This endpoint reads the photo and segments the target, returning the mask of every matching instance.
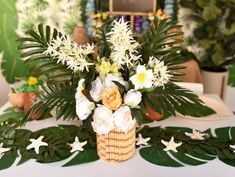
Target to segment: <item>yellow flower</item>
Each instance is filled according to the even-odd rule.
[[[118,73],[118,65],[115,63],[114,62],[111,66],[111,72],[114,73]]]
[[[116,110],[120,107],[122,103],[122,99],[119,91],[117,87],[108,87],[110,88],[106,88],[102,93],[101,97],[103,105],[107,107],[108,109],[112,110]]]
[[[28,78],[27,83],[29,85],[36,85],[38,83],[38,79],[35,77],[32,76]]]
[[[105,75],[109,73],[111,69],[111,65],[110,62],[103,60],[102,61],[100,67],[99,65],[99,70],[101,75]]]

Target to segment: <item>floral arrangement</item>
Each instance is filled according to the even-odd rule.
[[[30,67],[29,72],[44,81],[42,88],[38,95],[36,100],[28,113],[28,116],[43,113],[47,113],[55,109],[57,119],[79,119],[83,121],[83,126],[97,135],[97,145],[98,155],[102,158],[106,160],[118,162],[131,158],[135,151],[135,127],[151,120],[157,120],[175,116],[177,112],[182,115],[188,115],[196,117],[203,117],[214,113],[214,110],[208,107],[201,101],[197,95],[186,89],[177,86],[174,82],[179,80],[174,77],[182,74],[176,71],[183,68],[176,65],[185,62],[185,58],[182,57],[180,53],[182,47],[177,44],[183,39],[169,39],[170,37],[180,35],[180,32],[169,32],[170,29],[179,28],[178,24],[170,19],[162,19],[154,18],[151,30],[146,32],[141,38],[137,38],[133,35],[128,23],[122,19],[116,20],[110,19],[97,30],[96,44],[87,44],[79,45],[69,39],[69,37],[48,26],[38,25],[38,32],[31,30],[26,33],[27,37],[19,39],[22,43],[19,49],[23,50],[21,56]],[[122,153],[118,154],[119,151],[117,147],[122,147]],[[118,140],[113,143],[113,139]],[[126,144],[122,143],[124,139]]]
[[[198,117],[205,116],[214,113],[213,110],[205,106],[198,96],[187,90],[179,87],[172,82],[178,80],[174,77],[181,74],[176,70],[183,68],[176,65],[185,61],[178,51],[182,49],[179,45],[175,45],[169,48],[168,44],[178,43],[183,41],[181,39],[171,40],[167,40],[168,37],[179,35],[179,32],[168,33],[168,30],[180,27],[176,23],[169,19],[155,19],[153,28],[137,41],[134,37],[128,23],[121,18],[120,20],[110,20],[100,28],[97,34],[97,47],[93,44],[89,44],[79,45],[69,39],[69,37],[58,32],[54,28],[53,35],[50,34],[50,27],[46,26],[46,34],[42,25],[39,25],[39,34],[31,30],[26,33],[34,39],[41,39],[38,41],[24,38],[20,39],[23,43],[20,47],[23,51],[22,56],[25,60],[25,62],[31,64],[32,68],[31,72],[35,72],[36,76],[44,79],[45,83],[41,92],[37,100],[32,108],[33,111],[51,110],[56,107],[62,109],[65,113],[59,112],[57,115],[59,119],[62,115],[66,119],[77,117],[82,120],[93,118],[92,125],[97,132],[107,131],[115,127],[124,131],[128,130],[135,121],[136,118],[140,125],[148,117],[149,111],[157,112],[164,118],[174,115],[178,112],[184,115],[190,115]],[[32,46],[24,44],[27,40],[32,41]],[[32,47],[31,53],[24,50]],[[50,104],[46,104],[47,108],[43,107],[48,100],[50,100]],[[112,116],[113,120],[107,119]],[[100,128],[105,125],[109,127]],[[195,111],[196,108],[202,111]],[[60,93],[63,97],[59,98]],[[101,123],[101,127],[97,126]],[[41,45],[34,45],[38,43]]]

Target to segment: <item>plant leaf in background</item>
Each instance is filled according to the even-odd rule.
[[[234,88],[235,86],[235,66],[233,66],[229,68],[229,74],[230,72],[229,79],[229,85],[233,86]]]
[[[0,20],[0,52],[4,53],[2,62],[1,64],[2,72],[6,79],[8,83],[14,83],[15,81],[15,77],[22,77],[26,75],[26,70],[25,66],[21,60],[19,59],[20,53],[17,49],[18,45],[16,41],[17,37],[15,30],[17,25],[17,16],[15,6],[15,0],[1,0],[0,3],[0,13],[1,11]]]

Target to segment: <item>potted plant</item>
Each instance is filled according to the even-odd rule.
[[[12,90],[10,94],[9,95],[9,102],[14,106],[17,111],[21,110],[25,112],[26,114],[29,111],[35,100],[38,95],[39,89],[39,87],[42,83],[42,81],[38,80],[36,77],[30,76],[24,84],[22,85],[17,89]],[[42,114],[33,114],[33,113],[30,115],[30,119],[37,119],[41,118]]]
[[[180,0],[180,5],[184,8],[186,8],[186,14],[182,13],[181,17],[178,19],[181,21],[185,28],[189,27],[192,33],[188,35],[188,40],[189,44],[199,60],[202,71],[204,90],[205,93],[213,93],[218,94],[221,98],[225,99],[225,93],[227,85],[228,77],[228,67],[234,64],[235,60],[235,25],[234,21],[235,17],[235,1],[205,0],[199,0],[195,1],[189,0]],[[186,16],[186,18],[182,16]],[[187,25],[187,21],[189,22]]]

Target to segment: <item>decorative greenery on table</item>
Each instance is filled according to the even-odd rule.
[[[1,170],[11,167],[18,157],[18,165],[22,164],[31,159],[35,159],[38,163],[48,163],[61,161],[70,158],[63,166],[69,166],[92,162],[98,160],[99,158],[96,151],[96,139],[95,135],[83,126],[78,127],[74,125],[57,125],[59,126],[45,128],[34,132],[24,129],[18,127],[23,124],[19,114],[9,111],[13,108],[9,108],[6,112],[12,112],[1,116],[0,117],[0,122],[2,122],[0,128],[0,144],[3,143],[3,148],[11,148],[6,153],[1,153],[0,164],[0,170]],[[182,167],[186,165],[195,166],[204,164],[217,158],[224,163],[235,167],[235,148],[229,146],[235,144],[235,127],[228,127],[218,128],[214,130],[216,136],[212,136],[211,129],[202,132],[207,134],[204,140],[194,140],[187,136],[184,132],[191,133],[193,130],[189,128],[179,127],[168,127],[164,128],[158,127],[151,127],[145,126],[137,131],[136,136],[137,138],[140,133],[144,138],[149,137],[151,141],[148,141],[149,146],[142,146],[138,149],[142,158],[151,163],[162,166],[173,167]],[[46,146],[41,146],[39,149],[39,154],[36,154],[34,150],[27,150],[26,148],[30,143],[30,139],[36,139],[41,136],[44,136],[43,141],[49,144]],[[80,141],[87,141],[87,144],[83,147],[85,151],[80,151],[75,154],[70,152],[71,148],[69,144],[74,141],[75,137],[78,137]],[[171,139],[173,136],[176,142],[182,142],[181,146],[177,147],[178,152],[170,151],[164,151],[165,146],[160,142],[163,140],[167,141]],[[21,157],[17,152],[19,150]],[[71,159],[70,156],[74,156]]]

